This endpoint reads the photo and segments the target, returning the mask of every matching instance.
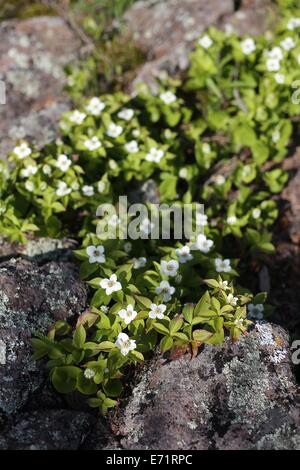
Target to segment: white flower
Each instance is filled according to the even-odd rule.
[[[110,295],[114,292],[118,291],[122,289],[121,283],[117,281],[117,277],[116,274],[113,274],[109,277],[111,278],[106,278],[100,281],[100,287],[104,289],[105,289],[106,295]]]
[[[94,136],[93,137],[86,140],[85,139],[84,145],[88,150],[92,151],[97,149],[101,147],[102,145],[98,137]]]
[[[144,218],[140,225],[140,230],[141,234],[145,235],[149,235],[154,227],[154,225],[148,218]]]
[[[121,220],[120,219],[117,215],[118,214],[113,214],[109,219],[108,221],[109,225],[113,226],[111,227],[116,227],[120,224]]]
[[[227,296],[227,300],[226,298],[227,304],[234,306],[236,306],[238,301],[238,298],[233,296],[232,292],[231,294],[230,292]]]
[[[85,196],[90,197],[94,195],[94,190],[93,186],[85,185],[82,187],[82,191]]]
[[[125,308],[127,309],[121,309],[118,313],[118,314],[122,320],[123,319],[126,325],[130,324],[136,317],[137,316],[137,312],[134,309],[133,305],[131,304],[130,304]]]
[[[21,171],[21,176],[25,178],[27,178],[32,175],[36,174],[37,170],[37,167],[32,165],[28,165],[23,169]]]
[[[89,263],[103,263],[105,262],[104,247],[101,245],[96,246],[92,245],[91,245],[86,248],[86,252],[89,257]]]
[[[177,260],[169,260],[171,261],[162,260],[160,264],[160,270],[162,275],[166,275],[171,277],[175,277],[179,268],[179,264]]]
[[[225,182],[226,181],[224,176],[222,175],[217,175],[215,178],[215,183],[218,185],[223,185]]]
[[[220,289],[227,290],[229,288],[228,283],[228,281],[222,281],[219,283]]]
[[[252,217],[255,219],[258,219],[261,215],[261,210],[258,208],[254,208],[256,209],[253,209],[252,213]]]
[[[27,143],[23,142],[23,143],[17,146],[13,149],[13,153],[20,159],[23,159],[29,156],[32,152],[30,148]]]
[[[150,162],[152,162],[159,163],[161,159],[162,159],[164,155],[164,151],[162,149],[158,149],[154,147],[152,147],[145,157],[146,160]]]
[[[154,319],[163,319],[164,317],[164,313],[167,307],[163,304],[158,304],[160,305],[155,304],[151,304],[150,307],[149,318]]]
[[[280,61],[282,60],[284,56],[281,48],[277,46],[267,52],[267,56],[270,58]]]
[[[25,183],[25,187],[27,191],[32,192],[34,191],[35,187],[33,182],[27,180]]]
[[[285,82],[285,75],[280,73],[276,73],[274,76],[275,81],[279,84],[284,84]]]
[[[281,135],[280,137],[280,132],[277,130],[275,130],[272,134],[272,140],[275,144],[276,143],[280,140]]]
[[[124,245],[124,250],[127,254],[128,253],[132,250],[132,244],[130,242],[126,242]]]
[[[273,72],[273,71],[276,72],[280,70],[280,61],[277,59],[269,58],[266,62],[266,66],[268,71]]]
[[[195,248],[200,250],[200,251],[204,253],[208,253],[214,244],[214,242],[206,237],[204,234],[199,234],[197,237],[195,244]]]
[[[114,123],[110,123],[106,132],[107,135],[112,138],[116,138],[121,135],[121,134],[123,130],[122,126],[118,125],[117,125]]]
[[[130,121],[133,118],[134,114],[134,110],[129,108],[125,108],[121,110],[120,110],[117,115],[120,119],[122,119],[126,121]]]
[[[220,258],[216,258],[215,261],[215,267],[217,272],[230,272],[231,270],[231,266],[230,261],[229,259],[225,259],[223,260]]]
[[[191,253],[190,252],[190,247],[187,245],[186,245],[181,248],[177,249],[176,250],[176,254],[179,259],[179,263],[185,263],[193,259],[193,257]]]
[[[212,39],[207,35],[203,35],[198,41],[198,44],[205,49],[207,49],[211,47],[213,43]]]
[[[229,225],[233,225],[237,223],[237,217],[234,215],[227,217],[227,224]]]
[[[197,212],[196,215],[196,223],[199,227],[200,226],[204,227],[203,226],[207,225],[208,221],[208,216],[200,212]]]
[[[155,293],[159,295],[162,294],[163,294],[163,301],[166,302],[170,301],[173,294],[174,294],[175,290],[175,289],[172,285],[171,287],[168,281],[162,281],[159,286],[155,288]]]
[[[44,174],[48,176],[51,175],[52,171],[50,165],[46,164],[44,166],[43,164],[42,170]]]
[[[176,101],[177,98],[175,94],[170,91],[166,91],[162,93],[161,93],[159,97],[164,103],[168,105]]]
[[[285,39],[280,42],[281,46],[287,51],[288,51],[296,47],[296,44],[293,38],[291,37],[286,37]]]
[[[139,149],[137,141],[133,140],[124,145],[125,150],[129,153],[136,153],[140,150]]]
[[[106,186],[104,182],[103,181],[99,181],[97,184],[97,189],[99,193],[103,193],[105,189]]]
[[[138,258],[134,258],[132,259],[133,265],[133,269],[139,269],[145,266],[147,262],[147,259],[144,257],[140,257]]]
[[[59,169],[64,172],[68,170],[72,162],[71,161],[66,155],[62,154],[61,153],[58,157],[57,162],[56,160],[55,166]]]
[[[85,109],[86,109],[89,114],[96,116],[100,115],[101,113],[104,109],[106,105],[100,99],[96,97],[92,97],[94,98],[91,98],[88,104]]]
[[[299,27],[300,27],[300,18],[293,18],[289,19],[289,20],[287,24],[287,27],[289,30],[293,30]]]
[[[84,371],[84,377],[88,379],[92,379],[95,375],[95,373],[92,369],[88,368]]]
[[[100,310],[104,313],[108,313],[109,309],[109,307],[104,305],[103,304],[100,308]]]
[[[256,46],[254,40],[251,38],[247,38],[241,42],[241,47],[242,51],[245,55],[249,55],[250,54],[256,50]]]
[[[183,179],[186,179],[188,175],[188,170],[185,168],[181,168],[179,172],[179,177]]]
[[[60,181],[58,184],[58,189],[57,187],[56,193],[57,195],[62,197],[67,195],[71,193],[72,189],[68,187],[66,183],[64,181]]]
[[[205,142],[204,142],[202,146],[202,150],[204,154],[209,154],[211,151],[211,147],[209,143]]]
[[[125,356],[132,350],[136,349],[136,341],[134,340],[130,340],[129,336],[125,333],[121,332],[120,334],[119,332],[117,339],[115,343],[118,348],[119,348],[122,355]]]
[[[71,122],[76,124],[79,125],[83,122],[86,117],[86,114],[77,110],[75,110],[69,117],[69,119]]]
[[[248,317],[249,319],[258,320],[262,320],[263,318],[263,314],[264,308],[263,304],[253,304],[251,303],[247,306],[248,310]]]

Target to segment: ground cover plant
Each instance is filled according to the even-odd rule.
[[[280,168],[298,124],[299,105],[292,86],[300,79],[300,13],[290,8],[293,2],[285,2],[286,12],[276,31],[259,37],[240,37],[231,31],[223,32],[211,28],[197,40],[186,77],[181,81],[165,77],[160,79],[156,94],[142,84],[134,97],[119,92],[89,98],[78,108],[61,116],[61,138],[38,151],[23,140],[17,144],[10,156],[11,169],[2,161],[0,176],[0,231],[12,240],[25,243],[29,233],[50,237],[74,236],[82,245],[75,253],[81,264],[81,277],[88,282],[93,292],[89,309],[79,317],[76,326],[59,320],[46,335],[39,334],[33,339],[34,359],[46,358],[52,384],[59,392],[68,393],[77,390],[87,396],[91,406],[100,408],[104,413],[116,404],[122,392],[122,379],[129,366],[143,361],[158,345],[162,352],[197,354],[201,344],[221,344],[227,336],[234,340],[246,333],[252,319],[262,319],[266,310],[264,292],[254,295],[238,283],[239,270],[262,252],[273,253],[272,228],[278,214],[276,198],[288,180],[288,174]],[[153,228],[148,216],[141,222],[140,231],[144,238],[136,240],[106,239],[96,234],[96,210],[102,203],[118,204],[119,195],[129,195],[150,179],[155,186],[161,203],[178,205],[204,203],[205,213],[194,213],[194,222],[202,227],[202,232],[193,239],[146,239]],[[121,221],[117,215],[106,215],[103,220],[111,227],[121,228]]]

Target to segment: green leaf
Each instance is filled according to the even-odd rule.
[[[64,366],[60,367],[56,367],[52,370],[51,374],[51,378],[53,385],[58,392],[63,394],[70,393],[75,390],[77,383],[77,378],[81,373],[81,369],[77,367],[73,366]]]
[[[120,380],[116,379],[111,379],[105,384],[103,384],[103,389],[105,393],[109,396],[114,397],[118,397],[121,395],[122,391],[122,383]]]
[[[172,348],[173,344],[173,339],[169,336],[167,336],[163,338],[162,339],[160,342],[160,348],[163,353],[164,353]]]
[[[79,325],[76,329],[74,333],[73,340],[73,344],[76,348],[80,349],[83,348],[84,344],[86,340],[86,332],[84,327],[82,326],[84,325]]]

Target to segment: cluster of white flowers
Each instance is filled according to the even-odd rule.
[[[101,280],[99,284],[101,288],[105,290],[107,296],[108,295],[109,296],[114,292],[118,291],[122,289],[121,283],[117,280],[117,278],[116,274],[113,274],[109,277],[111,278],[105,278]]]
[[[139,151],[139,147],[137,142],[136,140],[132,140],[128,142],[124,145],[125,150],[129,153],[137,153]]]
[[[55,166],[63,172],[66,172],[69,168],[72,162],[71,161],[65,154],[60,154],[58,157],[57,161],[55,162]]]
[[[222,272],[227,273],[231,271],[231,264],[229,259],[225,259],[223,260],[220,258],[216,258],[215,261],[215,266],[216,272],[220,273]]]
[[[161,101],[162,101],[167,105],[174,103],[177,99],[176,95],[172,92],[170,91],[166,91],[160,94],[160,96]]]
[[[164,151],[161,149],[157,149],[159,148],[152,147],[147,154],[146,153],[145,159],[150,162],[159,163],[163,157],[164,155]]]
[[[100,98],[94,97],[92,98],[91,98],[85,109],[90,114],[94,116],[99,116],[101,113],[105,108],[106,104],[99,99]]]
[[[99,149],[102,145],[100,141],[97,136],[94,136],[90,138],[85,140],[84,145],[89,151],[93,151]]]
[[[255,51],[256,49],[255,41],[251,38],[247,38],[241,42],[241,47],[242,51],[245,55],[249,55]]]
[[[127,309],[121,309],[118,313],[119,317],[123,320],[126,325],[130,324],[136,317],[137,315],[137,311],[134,310],[134,306],[131,304],[130,304],[125,308]]]
[[[164,260],[161,260],[160,267],[161,274],[164,275],[172,277],[175,277],[179,268],[179,264],[177,260],[172,260],[168,261]]]
[[[213,44],[213,40],[208,35],[204,35],[198,40],[198,44],[205,49],[209,49]]]
[[[165,302],[169,302],[171,299],[175,291],[175,289],[174,287],[170,285],[168,281],[161,281],[159,286],[155,288],[155,293],[159,295],[162,294],[163,296],[163,301]]]
[[[123,127],[114,123],[110,123],[106,132],[107,135],[112,138],[116,138],[120,136],[121,135],[123,131]]]
[[[94,378],[95,374],[95,373],[92,369],[88,368],[84,371],[84,377],[88,379],[90,379]]]
[[[105,260],[104,248],[102,245],[94,246],[95,245],[91,245],[86,248],[86,252],[89,257],[89,263],[93,264],[94,263],[105,263],[106,258]]]
[[[120,334],[119,332],[117,339],[115,343],[118,348],[119,348],[122,355],[124,356],[128,355],[129,352],[135,349],[136,349],[136,342],[135,340],[131,340],[127,334],[122,332]]]
[[[67,185],[64,181],[60,181],[59,183],[58,181],[58,186],[56,190],[56,194],[61,197],[63,197],[71,193],[72,191],[73,190],[69,187]]]
[[[71,122],[78,125],[82,124],[82,123],[86,117],[86,114],[78,110],[75,110],[70,114],[69,118],[70,122]]]
[[[17,156],[18,159],[22,160],[31,155],[32,151],[31,149],[26,142],[24,142],[17,146],[13,149],[13,153]]]

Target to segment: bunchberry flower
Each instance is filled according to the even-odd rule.
[[[194,243],[195,248],[199,250],[204,253],[208,253],[214,244],[214,242],[206,237],[204,234],[198,234],[196,240],[195,245]]]
[[[232,292],[231,294],[230,292],[227,296],[227,300],[226,298],[227,304],[234,306],[236,306],[238,301],[238,298],[233,296]]]
[[[134,309],[133,305],[131,304],[130,304],[125,308],[127,309],[121,309],[118,313],[118,314],[123,321],[124,321],[126,325],[130,324],[136,317],[137,316],[137,312]]]
[[[96,150],[102,146],[102,145],[98,137],[94,136],[90,138],[86,140],[85,140],[84,144],[87,149],[91,151]]]
[[[256,46],[254,40],[251,38],[247,38],[241,42],[241,47],[242,51],[245,55],[249,55],[250,54],[256,50]]]
[[[92,98],[91,98],[85,109],[90,114],[94,116],[99,116],[106,106],[104,102],[102,102],[99,98],[95,97],[94,97]]]
[[[58,157],[57,162],[56,160],[55,166],[59,169],[64,172],[68,170],[72,162],[71,161],[66,155],[62,154],[61,153]]]
[[[73,190],[69,187],[67,185],[64,181],[59,181],[58,186],[56,190],[56,194],[61,197],[65,196],[71,193],[72,191]]]
[[[280,42],[281,46],[287,51],[288,51],[296,47],[296,44],[293,38],[291,37],[286,37],[285,39]]]
[[[124,356],[128,355],[129,352],[135,349],[136,349],[136,342],[135,340],[131,340],[127,334],[122,332],[120,334],[119,332],[117,339],[115,343],[118,348],[119,348],[122,355]]]
[[[27,178],[32,175],[36,174],[37,170],[37,167],[32,165],[29,165],[27,166],[21,170],[21,176],[25,178]]]
[[[121,135],[123,130],[122,126],[118,125],[114,123],[110,123],[106,132],[107,135],[112,138],[116,138]]]
[[[133,140],[124,145],[125,150],[129,153],[136,153],[140,150],[139,149],[137,141]]]
[[[160,98],[164,103],[168,105],[171,104],[177,100],[177,98],[175,94],[173,92],[169,91],[166,91],[160,94]]]
[[[178,261],[174,260],[166,261],[167,260],[162,260],[160,264],[160,268],[161,272],[162,275],[166,275],[171,277],[175,277],[177,274],[177,270],[178,272],[179,265]]]
[[[229,259],[225,259],[223,260],[220,258],[216,258],[215,261],[215,267],[217,272],[223,272],[227,273],[231,271],[231,266],[230,261]]]
[[[190,252],[190,247],[187,245],[186,245],[181,248],[176,249],[176,254],[179,260],[179,263],[183,264],[193,259],[193,257],[191,253]]]
[[[163,296],[163,301],[166,302],[170,301],[175,291],[175,289],[172,285],[171,287],[168,281],[161,281],[159,286],[155,288],[155,293],[159,295],[162,294]]]
[[[90,379],[94,378],[95,374],[95,373],[92,369],[88,368],[84,371],[84,374],[85,378]]]
[[[209,49],[212,46],[213,42],[211,38],[207,35],[203,35],[198,41],[198,44],[205,49]]]
[[[82,124],[82,123],[86,117],[86,114],[77,110],[76,110],[69,116],[69,120],[73,123],[78,125]]]
[[[116,274],[112,274],[109,278],[102,279],[100,282],[100,287],[104,289],[106,293],[106,295],[110,295],[114,292],[118,291],[122,289],[121,283],[117,281],[117,277]]]
[[[13,153],[21,160],[31,155],[32,151],[26,142],[24,142],[17,146],[13,149]]]
[[[147,154],[146,153],[145,159],[150,162],[159,163],[161,159],[162,159],[164,155],[164,151],[162,149],[158,149],[154,147],[152,147]]]
[[[91,245],[86,248],[87,255],[89,256],[89,263],[103,263],[105,262],[104,247],[101,245],[96,246],[92,245]]]
[[[117,115],[120,119],[122,119],[126,121],[130,121],[133,118],[134,114],[134,110],[129,108],[125,108],[121,110],[120,110]]]
[[[84,185],[82,188],[82,191],[85,196],[90,197],[94,195],[94,190],[93,186],[88,185]]]
[[[163,319],[164,317],[164,313],[167,307],[163,304],[159,304],[159,305],[153,303],[150,306],[149,318],[154,319]]]
[[[138,258],[134,258],[132,259],[133,265],[133,269],[139,269],[145,266],[147,261],[148,260],[144,257],[140,257]]]

